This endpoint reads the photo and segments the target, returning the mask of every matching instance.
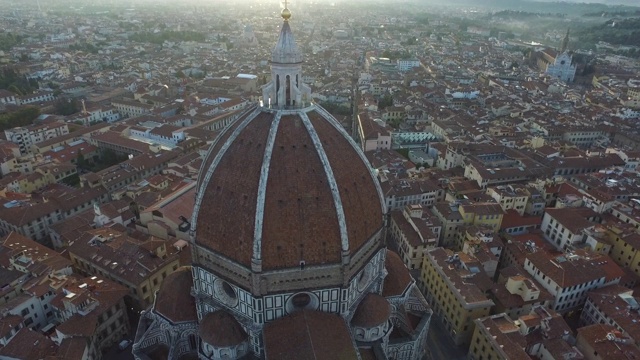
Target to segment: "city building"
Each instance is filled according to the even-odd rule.
[[[78,339],[87,343],[87,357],[93,359],[102,359],[103,351],[116,344],[129,334],[129,320],[127,316],[127,309],[124,299],[128,292],[127,288],[114,282],[95,276],[88,278],[70,278],[51,301],[51,307],[58,324],[55,328],[55,334],[51,338],[60,346],[65,340]]]
[[[388,210],[394,210],[401,209],[408,205],[420,205],[424,207],[431,207],[438,202],[443,201],[445,196],[445,191],[438,183],[430,179],[402,179],[390,178],[380,183]]]
[[[0,234],[8,234],[13,231],[43,244],[51,244],[51,239],[49,235],[51,226],[84,210],[92,208],[95,203],[101,204],[107,201],[108,194],[103,187],[99,186],[92,188],[82,188],[78,189],[59,184],[52,184],[41,190],[39,196],[28,197],[24,200],[11,200],[4,198],[0,198]]]
[[[139,310],[145,309],[154,302],[154,293],[160,288],[163,279],[180,267],[180,258],[176,250],[166,241],[152,237],[146,240],[139,240],[128,235],[122,230],[115,227],[93,229],[83,232],[68,248],[68,252],[71,262],[78,273],[90,276],[102,276],[128,288],[128,305]]]
[[[397,63],[398,70],[403,72],[408,71],[416,67],[420,67],[422,65],[419,59],[399,59],[398,58]]]
[[[7,140],[18,145],[21,154],[27,154],[31,152],[32,145],[54,138],[69,134],[69,129],[67,124],[63,122],[50,122],[24,127],[19,127],[8,129],[4,131]]]
[[[626,359],[640,357],[640,351],[635,343],[635,339],[633,339],[620,333],[615,327],[608,324],[594,324],[577,329],[576,347],[584,354],[584,359],[589,360]]]
[[[423,264],[421,279],[421,287],[429,304],[433,307],[434,315],[441,319],[445,329],[452,338],[456,345],[469,345],[474,331],[474,320],[489,315],[491,310],[495,303],[486,296],[485,292],[491,284],[491,280],[480,269],[474,261],[465,254],[461,255],[442,248],[427,250]],[[470,265],[465,264],[465,260],[470,260]]]
[[[428,249],[437,247],[439,243],[441,229],[442,227],[438,218],[420,205],[408,205],[402,210],[395,210],[391,211],[390,232],[392,238],[405,265],[410,269],[421,269],[424,253]]]
[[[567,359],[583,359],[583,353],[572,345],[575,341],[570,328],[561,316],[556,313],[538,305],[528,314],[518,317],[517,320],[503,313],[475,320],[476,327],[470,349],[468,358],[472,360],[491,359],[527,360],[542,359],[562,360]]]
[[[529,195],[524,188],[512,185],[508,185],[502,186],[491,187],[487,189],[487,194],[491,196],[502,208],[505,212],[512,209],[516,210],[521,217],[524,213],[528,202]]]
[[[618,265],[628,269],[638,275],[640,271],[640,235],[635,226],[627,223],[619,223],[607,225],[606,237],[612,245],[610,256]]]
[[[473,203],[460,205],[458,209],[465,225],[469,225],[484,226],[496,232],[500,229],[504,213],[500,205],[493,203]]]
[[[637,346],[640,342],[640,316],[639,312],[640,308],[637,297],[633,296],[633,290],[619,285],[613,285],[593,290],[588,293],[588,297],[581,314],[580,321],[582,325],[601,324],[605,324],[613,326],[616,330],[629,337],[633,340]]]
[[[539,306],[547,308],[552,304],[554,297],[547,291],[536,283],[534,279],[525,271],[519,267],[513,265],[500,269],[497,282],[493,285],[489,296],[496,304],[493,310],[494,313],[504,313],[514,320],[523,315],[529,314],[534,307]]]
[[[584,243],[585,237],[583,230],[595,226],[600,218],[599,215],[589,208],[547,208],[543,217],[541,228],[549,242],[557,248],[563,250],[571,249]]]
[[[543,251],[537,251],[527,255],[524,268],[537,282],[541,286],[554,296],[553,310],[563,313],[567,313],[583,306],[587,298],[589,291],[606,286],[619,283],[625,272],[608,257],[597,254],[591,255],[579,255],[574,253],[564,254],[554,254]]]

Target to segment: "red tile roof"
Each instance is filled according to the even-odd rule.
[[[316,311],[302,310],[269,323],[264,328],[265,356],[271,360],[310,359],[319,360],[333,360],[338,359],[343,360],[358,359],[348,328],[342,317],[333,314]]]

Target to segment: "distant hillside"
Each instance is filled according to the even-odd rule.
[[[445,0],[426,0],[425,3],[435,5],[466,6],[480,8],[512,9],[517,10],[560,13],[566,13],[590,11],[609,10],[611,6],[615,8],[622,7],[631,7],[640,9],[640,2],[637,0],[568,0],[564,1],[550,0]],[[540,2],[547,3],[542,10]],[[423,3],[423,0],[417,0],[418,2]]]

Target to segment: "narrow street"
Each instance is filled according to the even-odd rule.
[[[427,354],[431,354],[430,360],[463,360],[467,359],[467,354],[466,349],[456,346],[453,342],[448,333],[443,327],[439,319],[434,316],[431,321],[427,341]]]

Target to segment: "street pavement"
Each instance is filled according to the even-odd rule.
[[[443,327],[439,319],[438,320],[434,314],[431,321],[427,339],[427,354],[426,358],[432,360],[467,360],[467,353],[466,349],[456,346],[449,334]]]

